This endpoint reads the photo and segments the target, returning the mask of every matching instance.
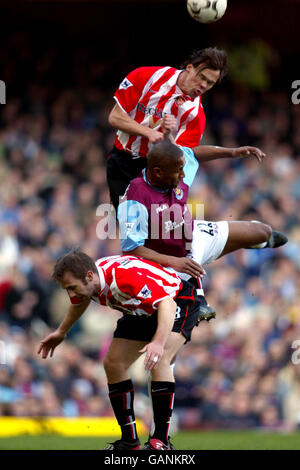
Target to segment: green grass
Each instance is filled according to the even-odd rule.
[[[282,450],[300,450],[300,433],[288,434],[280,434],[242,431],[214,431],[208,432],[194,431],[192,432],[180,432],[171,439],[177,450]],[[103,449],[107,443],[116,439],[109,437],[105,438],[67,437],[62,437],[55,435],[47,435],[33,436],[26,435],[22,436],[7,438],[0,438],[0,450],[96,450]],[[142,443],[147,439],[144,436]]]

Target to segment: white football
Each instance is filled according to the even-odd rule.
[[[226,10],[227,6],[227,0],[211,0],[213,1],[205,0],[187,0],[187,9],[190,15],[196,20],[202,23],[209,23],[214,22],[220,19],[224,14]]]

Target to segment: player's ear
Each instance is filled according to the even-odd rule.
[[[192,64],[187,64],[186,69],[186,71],[190,72],[194,67]]]
[[[160,167],[154,167],[152,170],[151,174],[152,172],[152,174],[155,178],[159,178],[160,180],[162,173],[162,171]]]
[[[93,279],[94,273],[92,271],[88,271],[86,277],[87,280],[90,281]]]

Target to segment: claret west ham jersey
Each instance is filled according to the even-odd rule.
[[[120,202],[118,210],[118,216],[121,238],[122,252],[130,252],[139,246],[143,246],[166,255],[185,257],[189,252],[192,239],[193,227],[193,221],[187,203],[189,189],[197,172],[199,165],[192,150],[186,147],[181,147],[186,161],[184,168],[185,177],[175,189],[161,190],[151,185],[148,181],[145,168],[138,177],[132,180]]]
[[[156,263],[132,256],[113,256],[100,259],[95,263],[97,267],[99,275],[101,289],[97,297],[92,297],[93,300],[127,314],[140,315],[152,315],[157,309],[157,303],[167,297],[175,297],[181,288],[182,284],[181,280],[172,268],[164,268]]]
[[[114,98],[118,105],[133,119],[138,123],[156,130],[160,131],[162,119],[165,114],[172,114],[176,119],[177,123],[177,127],[173,133],[176,143],[185,146],[192,148],[198,145],[203,134],[205,125],[205,115],[201,103],[201,97],[193,99],[183,93],[176,83],[179,75],[183,71],[167,66],[165,67],[142,67],[135,70],[128,74],[115,93]],[[119,130],[116,137],[115,146],[117,149],[126,151],[134,156],[145,157],[149,150],[149,142],[147,138],[139,136],[135,136]]]

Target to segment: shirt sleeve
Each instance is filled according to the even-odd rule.
[[[151,77],[160,67],[141,67],[134,70],[127,75],[121,83],[116,91],[114,95],[114,99],[124,112],[129,113],[135,108],[146,84]]]
[[[121,203],[118,208],[118,218],[120,230],[121,244],[122,251],[124,252],[133,250],[139,246],[143,246],[148,236],[148,212],[145,206],[141,203],[134,200],[128,200]]]
[[[197,116],[194,117],[194,119],[189,120],[189,117],[184,130],[180,131],[178,137],[175,138],[177,145],[180,145],[192,148],[198,146],[202,138],[204,132],[206,120],[205,114],[201,104],[200,105],[199,110]]]
[[[199,163],[195,156],[193,151],[191,148],[185,147],[180,147],[182,150],[184,154],[186,162],[184,168],[185,177],[183,178],[183,182],[189,186],[191,186],[193,182],[199,167]]]

